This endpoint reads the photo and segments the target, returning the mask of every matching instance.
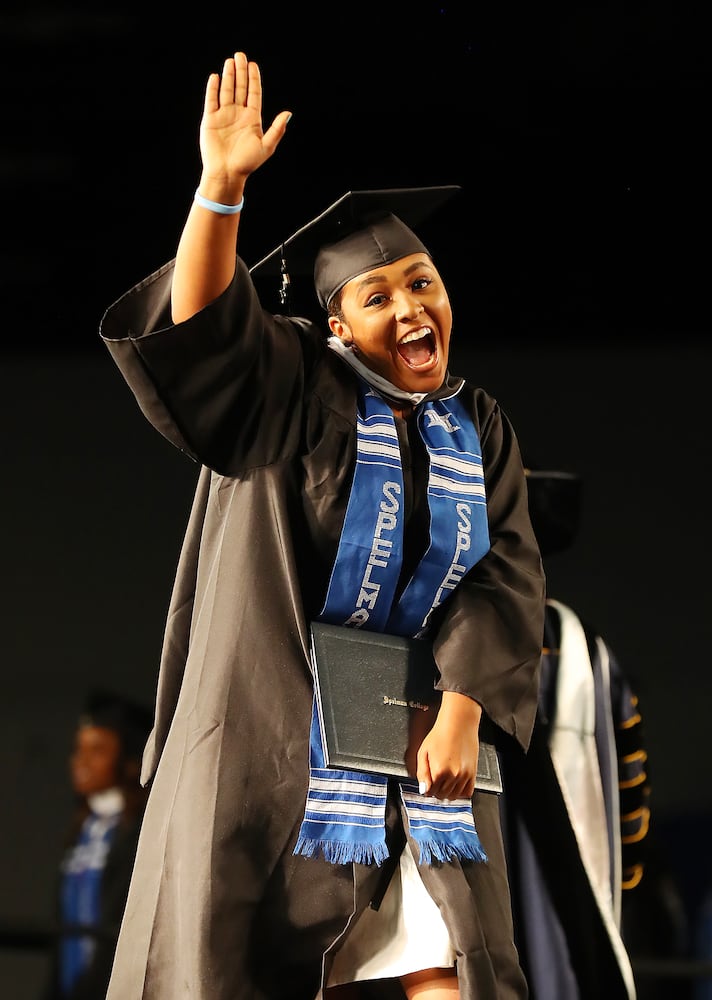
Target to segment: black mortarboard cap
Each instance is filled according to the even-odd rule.
[[[312,275],[319,304],[325,309],[335,293],[352,278],[373,268],[388,264],[412,253],[430,253],[411,227],[417,227],[433,214],[461,188],[456,185],[428,187],[349,191],[252,267],[251,272],[254,276],[282,275],[283,287],[288,285],[291,277]]]
[[[544,470],[527,467],[526,472],[528,492],[528,503],[531,522],[542,556],[546,556],[566,549],[572,544],[579,526],[581,507],[582,481],[578,475],[562,471]]]
[[[79,718],[79,726],[91,725],[112,730],[119,735],[125,756],[132,758],[140,758],[151,730],[153,720],[151,711],[144,705],[131,699],[106,690],[93,690],[88,696]]]

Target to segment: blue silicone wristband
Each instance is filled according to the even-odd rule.
[[[237,205],[226,205],[213,201],[202,196],[196,188],[194,200],[202,207],[219,214],[228,215],[236,214],[240,212],[244,205],[244,195]]]

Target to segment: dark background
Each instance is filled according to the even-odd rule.
[[[263,69],[265,121],[286,107],[295,114],[278,154],[250,182],[242,253],[252,263],[347,189],[458,182],[465,188],[453,240],[454,278],[478,294],[469,307],[482,335],[497,332],[518,340],[586,337],[648,341],[657,333],[689,334],[707,329],[705,236],[710,218],[708,131],[710,67],[708,32],[701,9],[671,0],[537,5],[408,3],[319,12],[318,5],[217,5],[222,15],[195,10],[179,15],[173,5],[42,5],[32,0],[1,19],[0,52],[3,79],[3,173],[7,198],[2,278],[7,297],[22,306],[23,325],[50,348],[94,350],[96,320],[111,299],[173,252],[199,171],[197,132],[205,80],[238,45]],[[2,346],[25,350],[27,337],[16,332]]]
[[[546,560],[550,592],[596,625],[612,645],[639,694],[650,759],[654,826],[693,915],[710,874],[709,850],[701,850],[712,810],[708,735],[710,727],[709,444],[710,40],[700,6],[672,2],[527,5],[439,4],[203,6],[181,13],[169,5],[42,4],[32,0],[0,14],[2,220],[0,242],[3,328],[0,343],[4,479],[4,577],[0,762],[6,810],[0,837],[0,922],[42,922],[51,911],[53,879],[70,806],[65,760],[77,711],[89,687],[97,683],[152,701],[165,611],[197,470],[146,424],[97,335],[101,315],[111,301],[172,256],[199,174],[197,135],[205,81],[237,47],[263,68],[265,123],[285,107],[294,113],[281,147],[248,185],[239,249],[251,264],[348,189],[459,183],[464,191],[426,233],[452,293],[455,316],[451,367],[492,391],[514,422],[525,452],[536,465],[578,473],[584,481],[582,524],[574,547]],[[0,994],[8,1000],[35,1000],[44,965],[37,952],[0,950]]]

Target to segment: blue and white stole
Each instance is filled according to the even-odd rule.
[[[101,915],[100,902],[102,880],[108,854],[120,817],[118,812],[106,815],[98,815],[92,812],[84,821],[76,844],[62,863],[62,876],[60,893],[62,920],[67,925],[98,929]],[[60,947],[60,977],[63,993],[69,995],[74,988],[75,983],[91,962],[96,946],[96,936],[82,933],[63,935]]]
[[[430,513],[430,544],[399,599],[395,600],[403,558],[404,490],[399,443],[392,409],[366,380],[359,378],[356,468],[335,563],[320,619],[329,623],[411,637],[425,638],[432,612],[447,600],[463,577],[490,549],[481,445],[471,417],[457,397],[460,386],[451,397],[416,404],[415,419],[429,457],[428,501]],[[316,858],[321,854],[331,863],[382,863],[388,856],[385,835],[385,811],[388,780],[385,776],[326,768],[317,708],[314,700],[310,736],[310,778],[305,814],[294,853]],[[470,799],[444,800],[419,794],[416,780],[398,780],[411,832],[420,847],[420,863],[450,860],[455,857],[487,860],[476,832]]]

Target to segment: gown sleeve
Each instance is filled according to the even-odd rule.
[[[170,297],[174,265],[173,260],[133,287],[105,311],[100,328],[101,337],[150,423],[167,439],[194,460],[223,475],[238,475],[250,468],[277,461],[294,450],[303,394],[304,372],[303,340],[314,334],[312,323],[269,314],[262,308],[244,262],[239,257],[233,282],[223,294],[183,324],[171,324]],[[269,420],[260,419],[269,412]]]
[[[540,554],[529,516],[526,481],[517,438],[510,422],[494,399],[478,388],[473,396],[483,453],[491,546],[489,552],[472,568],[448,601],[434,643],[435,658],[440,672],[439,689],[463,693],[479,702],[488,718],[527,750],[536,713],[545,610],[545,578]]]

